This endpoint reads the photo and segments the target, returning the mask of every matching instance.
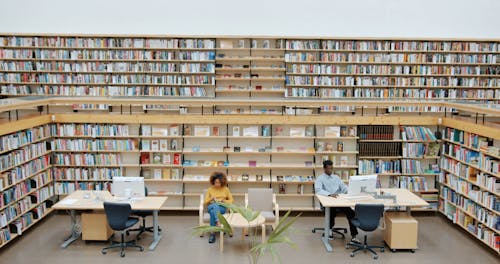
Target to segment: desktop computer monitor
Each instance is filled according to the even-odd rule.
[[[122,198],[126,199],[133,198],[141,198],[145,197],[145,186],[143,177],[113,177],[112,192],[113,195],[118,198]]]
[[[377,176],[378,175],[374,174],[372,175],[350,176],[349,180],[348,191],[348,195],[358,195],[364,193],[372,193],[376,192],[377,180]]]

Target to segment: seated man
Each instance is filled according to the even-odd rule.
[[[321,195],[333,197],[337,197],[340,193],[347,193],[348,188],[338,175],[333,174],[333,164],[331,160],[327,160],[323,162],[324,173],[319,176],[316,180],[314,186],[316,194]],[[351,223],[351,219],[355,217],[354,211],[349,207],[341,207],[339,208],[330,208],[330,230],[334,227],[335,223],[335,219],[337,210],[344,212],[348,220],[349,224],[350,232],[352,237],[351,241],[356,242],[360,242],[356,237],[358,233],[357,228]],[[330,233],[325,230],[325,234]]]

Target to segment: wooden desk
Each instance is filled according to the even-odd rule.
[[[333,207],[353,207],[360,202],[364,204],[369,203],[379,204],[382,203],[387,208],[399,208],[404,207],[407,213],[410,213],[412,207],[419,207],[428,206],[429,204],[418,196],[406,189],[396,189],[384,188],[378,190],[383,192],[386,194],[391,194],[396,196],[396,203],[391,199],[377,199],[367,196],[366,198],[354,199],[347,199],[345,194],[342,194],[335,198],[327,196],[316,195],[316,197],[325,209],[325,215],[324,226],[325,234],[321,238],[328,252],[333,252],[333,249],[329,242],[328,234],[330,219],[330,209]]]
[[[262,243],[266,242],[265,241],[265,218],[261,215],[260,215],[255,219],[253,221],[249,222],[239,213],[227,213],[229,214],[224,214],[223,216],[231,227],[234,228],[242,228],[243,230],[242,235],[242,239],[244,239],[245,235],[245,229],[253,227],[256,227],[261,226],[262,230]],[[220,250],[222,253],[223,249],[223,236],[224,236],[223,232],[220,232]]]
[[[60,247],[65,248],[70,244],[76,240],[81,236],[81,230],[77,220],[77,211],[92,210],[104,210],[103,203],[104,201],[113,202],[128,202],[115,199],[108,191],[91,191],[77,190],[66,197],[51,207],[57,210],[69,210],[71,218],[71,234]],[[133,210],[153,210],[153,216],[154,238],[149,248],[150,250],[154,250],[161,239],[158,223],[158,213],[162,205],[167,199],[167,197],[155,197],[149,196],[139,200],[130,201],[131,206]]]

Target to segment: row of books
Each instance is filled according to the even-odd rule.
[[[32,189],[32,185],[30,181],[23,181],[8,189],[2,191],[2,194],[0,198],[0,208],[4,207],[6,205],[19,199],[29,193]]]
[[[49,126],[46,125],[32,128],[25,130],[20,131],[0,137],[0,152],[8,151],[16,149],[24,145],[32,143],[32,142],[40,140],[50,136]]]
[[[6,226],[15,218],[20,215],[21,215],[31,209],[32,205],[31,197],[26,197],[7,207],[4,210],[0,211],[0,228],[2,228]]]
[[[141,125],[141,135],[146,136],[176,136],[180,135],[179,126],[179,125],[174,124],[166,126],[164,125],[148,125],[145,124]]]
[[[6,36],[4,37],[0,37],[0,46],[23,47],[49,47],[72,48],[204,48],[209,49],[214,48],[215,43],[215,39],[195,39],[173,38],[133,38],[111,37],[63,37],[41,36],[28,37],[12,36]]]
[[[50,166],[50,155],[45,155],[35,159],[16,167],[4,172],[0,174],[0,182],[4,188],[5,188],[14,184],[22,181],[29,177],[34,176],[35,173],[38,173],[44,170]]]
[[[48,150],[46,142],[37,143],[28,145],[21,148],[11,152],[5,155],[0,155],[0,171],[2,171],[12,167],[17,166],[25,162],[38,156],[44,155]]]
[[[168,153],[141,153],[140,160],[141,164],[153,164],[174,165],[181,165],[182,157],[180,153],[176,153],[172,155]]]
[[[404,140],[419,140],[434,141],[438,140],[430,128],[421,126],[403,126],[405,127],[401,127],[401,138]]]
[[[73,166],[117,166],[121,165],[121,155],[113,154],[63,154],[59,153],[54,155],[54,164],[58,165]]]
[[[76,190],[106,190],[110,191],[111,189],[111,182],[82,182],[78,183],[72,182],[56,182],[54,185],[55,193],[56,195],[60,195],[69,194],[75,191]]]
[[[168,139],[163,139],[147,140],[143,139],[141,142],[141,150],[144,151],[163,151],[174,150],[178,150],[180,146],[179,147],[178,139],[170,139],[170,144]]]
[[[434,88],[426,89],[379,88],[292,88],[287,90],[300,89],[307,89],[311,95],[310,97],[314,97],[319,96],[325,98],[413,98],[415,99],[420,98],[425,99],[438,98],[461,99],[459,98],[470,99],[500,99],[500,90],[484,89],[476,89],[472,90],[460,89],[438,89]],[[430,109],[441,108],[439,107],[424,106],[419,108],[423,109]],[[403,109],[406,107],[398,106],[391,106],[395,111],[398,109]],[[410,106],[409,108],[418,111],[419,107],[415,106]],[[452,111],[449,107],[447,110]]]
[[[1,228],[0,231],[0,246],[8,242],[12,237],[11,233],[9,228]]]
[[[362,125],[358,126],[358,134],[360,139],[363,140],[390,140],[394,139],[394,126],[390,125],[376,125],[372,126],[368,125]]]
[[[44,186],[51,182],[52,182],[53,179],[51,170],[47,170],[39,174],[34,177],[30,178],[30,179],[32,186],[32,187],[39,188],[42,186]]]
[[[475,218],[482,222],[486,224],[487,227],[500,231],[500,224],[498,223],[499,217],[496,213],[492,213],[491,211],[485,210],[482,206],[477,204],[475,201],[471,200],[464,196],[460,195],[460,192],[456,192],[452,189],[445,186],[441,187],[441,193],[443,197],[444,197],[450,202],[459,207],[470,214],[474,215]]]
[[[451,113],[456,112],[454,108],[443,107],[435,106],[424,107],[420,106],[391,106],[386,110],[389,112],[418,112],[442,113],[444,112]],[[424,98],[428,98],[426,97],[421,97]],[[476,98],[478,97],[473,97]]]
[[[117,61],[142,60],[182,61],[207,61],[211,63],[215,58],[215,51],[162,51],[140,50],[70,50],[66,49],[62,50],[52,49],[14,50],[2,49],[0,51],[0,59],[23,59],[54,60],[94,60]]]
[[[479,173],[478,175],[477,173],[477,177],[476,184],[494,193],[500,193],[500,178],[483,173]]]
[[[478,166],[480,153],[461,146],[460,145],[444,144],[443,147],[443,154],[446,154],[455,158],[459,160],[473,165]]]
[[[136,150],[138,146],[138,139],[113,139],[115,140],[105,139],[90,140],[84,139],[63,139],[59,138],[52,141],[52,149],[56,150],[71,151],[129,151]]]
[[[443,133],[447,139],[457,143],[463,144],[471,148],[480,149],[486,149],[493,142],[486,137],[481,136],[476,134],[453,128],[448,127],[444,129]]]
[[[402,153],[404,158],[420,158],[432,156],[437,156],[439,153],[439,143],[435,142],[432,142],[427,144],[421,143],[404,143],[403,146],[403,151]]]
[[[376,63],[404,64],[408,63],[417,64],[421,63],[424,64],[484,64],[493,65],[497,63],[497,57],[493,54],[445,54],[435,53],[431,54],[413,53],[394,53],[390,54],[384,53],[377,53],[373,54],[365,53],[361,54],[357,53],[331,53],[327,51],[325,52],[287,52],[284,57],[285,62],[294,63],[312,63],[316,64],[323,63],[361,63],[365,64]]]
[[[57,167],[52,170],[53,176],[56,180],[109,180],[116,176],[122,176],[123,174],[122,168],[71,168]]]
[[[353,112],[355,111],[355,107],[353,106],[321,106],[320,109],[321,112]],[[343,94],[340,92],[339,92],[334,91],[326,93],[327,98],[328,97],[333,97],[330,95],[338,95]],[[330,89],[323,89],[323,91],[327,91]],[[324,94],[321,94],[321,96],[324,96]],[[343,97],[348,97],[347,95]],[[330,90],[334,90],[336,89],[332,89]]]
[[[72,106],[73,110],[105,110],[107,111],[111,109],[111,106],[107,104],[73,104]]]
[[[208,63],[157,63],[137,62],[131,63],[117,62],[113,63],[99,62],[73,62],[53,61],[49,62],[21,61],[2,61],[0,64],[0,71],[48,71],[74,73],[82,72],[85,73],[109,73],[132,72],[138,73],[151,72],[161,72],[166,74],[171,73],[214,73],[215,71],[214,64]]]
[[[33,197],[37,198],[36,199],[36,203],[39,203],[48,199],[54,196],[54,188],[51,184],[50,186],[48,186],[41,188],[34,193],[33,192]]]
[[[465,78],[425,77],[364,77],[342,76],[292,76],[286,75],[286,85],[300,85],[323,86],[355,86],[359,87],[366,86],[395,86],[401,88],[410,87],[414,87],[418,88],[420,86],[426,87],[430,86],[435,87],[447,87],[451,88],[460,87],[497,87],[498,80],[493,78],[489,79],[485,78]]]
[[[462,179],[451,174],[446,174],[440,177],[440,182],[446,184],[451,187],[450,191],[454,193],[456,192],[463,195],[468,196],[465,198],[469,199],[490,210],[500,212],[500,198],[495,194],[493,194],[487,191],[483,191],[478,187],[473,185],[469,182],[467,182]],[[450,189],[443,185],[441,187],[441,194],[443,194],[445,189]]]
[[[476,182],[479,171],[475,168],[452,159],[451,159],[446,158],[441,160],[441,168],[450,172],[458,176],[468,180],[472,182]]]
[[[452,41],[409,41],[387,40],[286,40],[286,49],[312,49],[335,50],[350,50],[367,51],[371,50],[384,51],[406,51],[410,50],[419,51],[455,51],[486,52],[496,52],[500,49],[498,43],[494,42],[474,42]]]
[[[304,87],[305,88],[298,87],[294,87],[296,88],[287,88],[285,91],[285,97],[317,97],[319,96],[319,92],[318,89],[314,88]]]
[[[143,169],[142,171],[142,175],[145,179],[166,180],[181,180],[182,178],[182,174],[181,169],[177,168],[154,168],[152,169]]]
[[[144,84],[153,85],[157,84],[174,85],[190,85],[211,84],[215,84],[215,79],[213,76],[201,75],[155,75],[140,74],[118,75],[94,74],[65,74],[43,73],[6,73],[4,74],[0,74],[0,82],[17,82],[17,83],[21,82],[25,83],[28,82],[44,84],[44,83],[71,84],[101,84],[105,85],[118,84]]]
[[[417,192],[422,191],[428,191],[429,189],[426,177],[418,176],[408,177],[410,176],[399,176],[397,177],[391,177],[390,181],[390,186],[392,186],[396,188],[402,188]],[[437,201],[436,193],[431,196],[436,198]]]
[[[371,174],[375,173],[379,174],[401,173],[401,161],[399,160],[374,160],[360,159],[358,162],[358,169],[360,174]]]
[[[402,159],[401,161],[402,173],[416,174],[420,174],[427,173],[427,171],[424,171],[420,160],[406,159]],[[432,172],[434,172],[433,169]]]
[[[76,136],[96,137],[100,137],[129,136],[129,125],[98,124],[57,124],[51,127],[52,131],[51,134],[57,137]]]
[[[499,74],[494,66],[465,66],[431,65],[365,65],[361,64],[347,65],[342,64],[338,65],[324,64],[287,64],[286,71],[287,74],[339,74],[368,74],[391,75],[413,74],[418,75],[494,75]]]
[[[360,142],[359,145],[359,155],[362,156],[401,156],[401,152],[402,150],[401,146],[401,142],[384,142],[384,144],[381,144],[377,142]]]

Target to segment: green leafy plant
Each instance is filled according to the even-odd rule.
[[[290,228],[295,222],[301,214],[301,213],[291,219],[290,215],[291,211],[287,211],[287,213],[282,217],[280,219],[277,226],[273,230],[267,237],[266,241],[254,245],[249,251],[250,259],[252,263],[257,263],[260,257],[267,253],[271,254],[273,261],[281,263],[281,259],[277,250],[276,245],[283,243],[294,247],[296,246],[290,239],[288,235]],[[217,215],[221,226],[212,226],[206,225],[194,227],[194,234],[199,235],[206,233],[224,232],[231,235],[233,233],[232,228],[223,216],[219,212]],[[232,204],[218,203],[234,213],[239,213],[246,220],[250,222],[256,219],[260,214],[260,212],[251,210],[251,208]]]

